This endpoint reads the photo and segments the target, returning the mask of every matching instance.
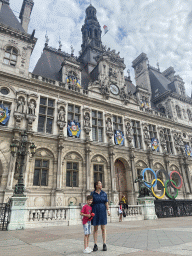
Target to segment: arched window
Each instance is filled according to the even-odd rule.
[[[181,110],[179,106],[177,104],[176,106],[176,110],[178,118],[182,119],[181,118]]]
[[[97,39],[98,34],[96,28],[95,31],[95,36]]]
[[[17,49],[11,46],[8,46],[5,51],[4,59],[4,63],[11,66],[16,66],[18,53]]]
[[[92,29],[90,27],[89,32],[89,37],[92,38]]]

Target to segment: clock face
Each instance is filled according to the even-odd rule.
[[[110,90],[112,94],[117,95],[119,94],[119,89],[117,85],[112,85],[114,84],[110,85]]]

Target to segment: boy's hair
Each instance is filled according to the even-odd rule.
[[[92,195],[88,195],[87,198],[87,200],[89,200],[93,199],[93,196]]]

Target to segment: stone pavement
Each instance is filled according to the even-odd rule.
[[[99,231],[98,242],[99,251],[90,253],[90,255],[99,256],[126,256],[152,255],[156,256],[181,255],[192,255],[192,217],[182,217],[180,218],[173,218],[159,219],[151,221],[147,220],[143,221],[138,221],[115,223],[109,223],[107,226],[107,252],[102,252],[102,246],[101,231]],[[83,230],[81,225],[76,226],[66,226],[31,229],[14,231],[0,231],[0,255],[5,256],[54,256],[67,255],[74,256],[83,255]],[[93,247],[93,238],[91,234],[90,241],[90,247]]]

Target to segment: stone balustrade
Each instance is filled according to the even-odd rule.
[[[30,207],[26,208],[26,223],[25,228],[31,228],[44,227],[53,226],[70,225],[74,225],[81,224],[81,220],[82,218],[80,214],[81,208],[83,207],[79,206],[68,206],[66,207]],[[143,220],[144,218],[142,214],[141,206],[139,205],[131,205],[126,212],[127,217],[122,219],[124,221],[139,220]],[[119,219],[118,209],[119,207],[115,205],[110,205],[109,208],[110,208],[111,216],[108,216],[108,222],[117,222]]]

